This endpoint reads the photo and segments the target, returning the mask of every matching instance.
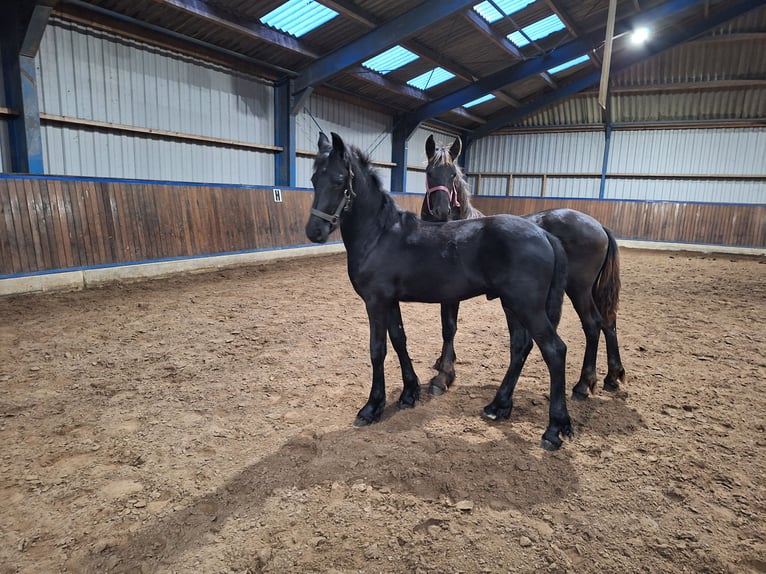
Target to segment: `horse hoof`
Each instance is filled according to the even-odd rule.
[[[540,446],[545,450],[551,452],[558,450],[562,443],[560,439],[557,445],[547,439],[543,438]]]
[[[432,382],[429,386],[429,394],[433,395],[434,396],[438,396],[443,395],[446,391],[447,389],[437,384],[433,383]]]
[[[481,415],[483,419],[490,421],[495,421],[510,418],[512,406],[508,407],[496,407],[492,405],[488,405],[488,406],[484,408]]]
[[[407,409],[411,409],[415,407],[415,402],[407,402],[403,400],[399,400],[398,403],[398,408],[401,410]]]
[[[572,399],[576,401],[584,401],[588,399],[588,394],[581,391],[576,390],[578,389],[573,389],[572,394]]]
[[[619,391],[620,387],[620,383],[619,379],[608,377],[604,379],[603,389],[608,392],[615,392]]]
[[[361,416],[357,416],[353,424],[353,426],[358,428],[366,426],[369,426],[374,421],[370,421]]]
[[[481,416],[484,419],[490,421],[496,421],[498,417],[495,413],[492,413],[485,410],[483,410]]]

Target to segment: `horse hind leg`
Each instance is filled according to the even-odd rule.
[[[544,313],[540,312],[535,313],[534,308],[520,305],[516,314],[519,321],[529,332],[533,340],[538,346],[549,371],[550,377],[550,390],[549,419],[548,425],[542,437],[541,446],[546,450],[552,451],[558,449],[563,442],[560,436],[573,437],[572,425],[566,403],[566,345],[558,335],[552,323]]]
[[[586,340],[586,345],[579,382],[573,387],[572,396],[573,400],[584,400],[588,398],[588,393],[594,393],[597,382],[596,365],[597,355],[602,319],[596,307],[589,289],[577,289],[570,293],[570,298],[579,317]]]
[[[400,408],[412,408],[420,397],[420,382],[414,370],[411,359],[407,351],[406,344],[407,342],[401,315],[400,305],[396,302],[392,307],[389,322],[388,333],[399,360],[402,373],[403,383],[404,387],[399,400],[398,404]]]
[[[620,389],[620,383],[625,383],[625,370],[622,364],[620,354],[617,334],[616,317],[611,317],[602,327],[605,339],[607,349],[608,371],[603,383],[603,389],[612,393]]]
[[[483,418],[493,421],[510,417],[513,405],[512,397],[522,369],[533,345],[529,332],[515,319],[509,310],[505,310],[509,331],[511,336],[510,365],[502,382],[492,402],[485,407],[482,414]]]
[[[429,384],[429,392],[433,395],[441,395],[449,388],[454,381],[456,375],[454,366],[456,358],[454,347],[454,339],[457,329],[457,322],[459,307],[459,303],[452,304],[441,304],[441,310],[442,332],[443,343],[441,355],[435,362],[434,367],[438,372],[431,380]]]

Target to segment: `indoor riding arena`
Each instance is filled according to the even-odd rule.
[[[766,564],[766,1],[762,0],[385,0],[5,0],[0,12],[0,574],[27,573],[418,573],[765,573]]]

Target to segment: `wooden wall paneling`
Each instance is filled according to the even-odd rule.
[[[101,263],[98,253],[98,231],[99,223],[91,206],[92,190],[91,183],[87,181],[79,181],[77,187],[77,198],[80,209],[80,217],[83,240],[82,244],[84,264],[88,266],[92,266]]]
[[[89,186],[91,202],[92,216],[88,219],[95,222],[96,233],[94,239],[97,243],[99,264],[109,264],[114,262],[109,244],[109,230],[107,224],[106,212],[104,208],[103,189],[103,184],[100,182],[92,182]]]
[[[204,199],[202,189],[198,187],[187,188],[187,199],[186,203],[188,211],[189,231],[190,242],[192,247],[191,255],[200,255],[203,251],[203,236],[204,226],[201,214]]]
[[[194,194],[190,192],[192,188],[182,187],[174,189],[176,216],[178,218],[179,232],[179,242],[182,246],[183,256],[190,256],[194,254],[193,227],[193,223],[191,219],[191,205],[194,200]]]
[[[51,261],[48,269],[57,269],[64,268],[66,264],[64,235],[61,226],[61,221],[58,211],[58,204],[53,186],[53,181],[47,180],[41,180],[39,183],[41,196],[43,204],[45,221],[48,229],[48,241],[50,252]]]
[[[118,248],[120,241],[119,223],[114,202],[114,184],[107,182],[100,183],[102,208],[104,214],[105,238],[107,249],[107,256],[110,262],[115,262],[119,261]]]
[[[40,222],[40,208],[38,196],[35,192],[37,182],[29,180],[17,180],[17,186],[20,204],[24,213],[24,225],[29,234],[27,237],[29,242],[28,247],[30,251],[29,256],[30,261],[35,265],[34,270],[42,270],[46,269],[46,264],[50,265],[50,257],[45,257],[44,248],[42,242],[40,228],[44,226],[44,222]],[[49,247],[46,244],[45,251]]]
[[[71,197],[71,192],[69,182],[58,179],[55,183],[55,187],[57,198],[60,203],[60,217],[62,217],[67,234],[65,251],[68,253],[69,267],[75,267],[79,265],[79,253],[77,249],[77,231],[75,219],[74,208]]]
[[[11,180],[4,180],[0,182],[0,214],[3,216],[0,219],[0,274],[8,275],[18,273],[22,267],[20,259],[20,252],[16,236],[10,186]]]
[[[133,225],[130,220],[131,192],[126,185],[118,184],[113,184],[112,189],[117,210],[117,222],[119,226],[121,242],[118,251],[118,258],[123,261],[133,261],[137,259],[137,246],[134,241]]]
[[[26,202],[23,196],[23,191],[24,181],[16,179],[10,181],[11,207],[13,214],[15,234],[18,248],[20,252],[19,256],[21,265],[20,272],[36,271],[34,255],[31,251],[30,246],[32,245],[31,232],[29,225],[28,211],[26,207]]]

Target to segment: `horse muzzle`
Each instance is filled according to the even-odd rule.
[[[309,240],[314,243],[325,243],[333,229],[331,228],[331,224],[313,215],[309,219],[306,226],[306,235]]]

